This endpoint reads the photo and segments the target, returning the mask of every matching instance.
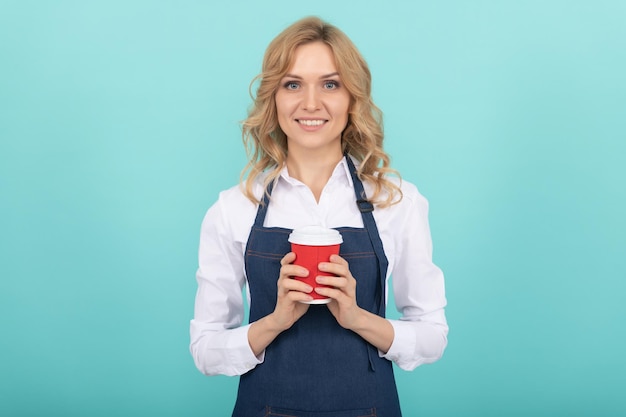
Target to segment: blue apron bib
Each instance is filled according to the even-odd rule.
[[[379,357],[378,350],[355,333],[341,327],[325,305],[311,305],[306,313],[289,329],[280,334],[266,349],[264,362],[240,377],[239,389],[232,417],[363,417],[367,416],[400,417],[401,413],[391,361]],[[374,208],[366,199],[362,183],[350,158],[346,157],[365,228],[337,228],[344,239],[339,254],[349,262],[350,271],[357,280],[356,294],[358,306],[382,317],[385,315],[385,282],[388,263],[372,212]],[[256,216],[247,244],[245,255],[245,265],[250,294],[250,319],[251,323],[273,312],[277,301],[276,284],[279,274],[281,258],[291,250],[288,236],[291,230],[277,227],[267,228],[263,225],[272,189],[270,185]]]

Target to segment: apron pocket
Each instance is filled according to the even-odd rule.
[[[283,409],[268,406],[266,409],[266,413],[265,417],[376,417],[376,408],[371,408],[355,410],[334,411],[328,412],[313,412]]]

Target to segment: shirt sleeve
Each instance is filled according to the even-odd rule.
[[[411,186],[405,193],[403,203],[407,204],[401,227],[402,233],[397,234],[396,243],[395,263],[392,273],[392,282],[396,306],[401,315],[400,320],[390,320],[395,332],[394,339],[388,352],[382,356],[396,363],[401,369],[411,370],[422,364],[435,362],[441,357],[447,344],[448,327],[444,311],[446,304],[443,272],[432,262],[432,244],[428,219],[428,201],[420,195],[415,187]]]
[[[254,355],[249,345],[247,336],[249,325],[243,326],[244,308],[242,291],[245,281],[243,253],[241,243],[234,240],[233,234],[225,215],[228,211],[221,197],[208,211],[202,223],[199,250],[199,265],[196,275],[198,287],[195,302],[194,316],[190,324],[190,350],[197,368],[206,375],[222,374],[231,376],[243,374],[262,362],[263,358]]]

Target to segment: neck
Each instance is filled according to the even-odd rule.
[[[289,175],[307,185],[314,195],[318,203],[323,189],[327,183],[339,161],[343,158],[343,153],[339,152],[330,156],[328,154],[322,155],[317,155],[314,153],[301,154],[289,151],[287,156],[286,163]]]

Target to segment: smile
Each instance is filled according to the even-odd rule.
[[[319,126],[326,122],[326,120],[321,120],[323,119],[317,120],[305,120],[297,119],[297,122],[303,125],[308,126]]]

